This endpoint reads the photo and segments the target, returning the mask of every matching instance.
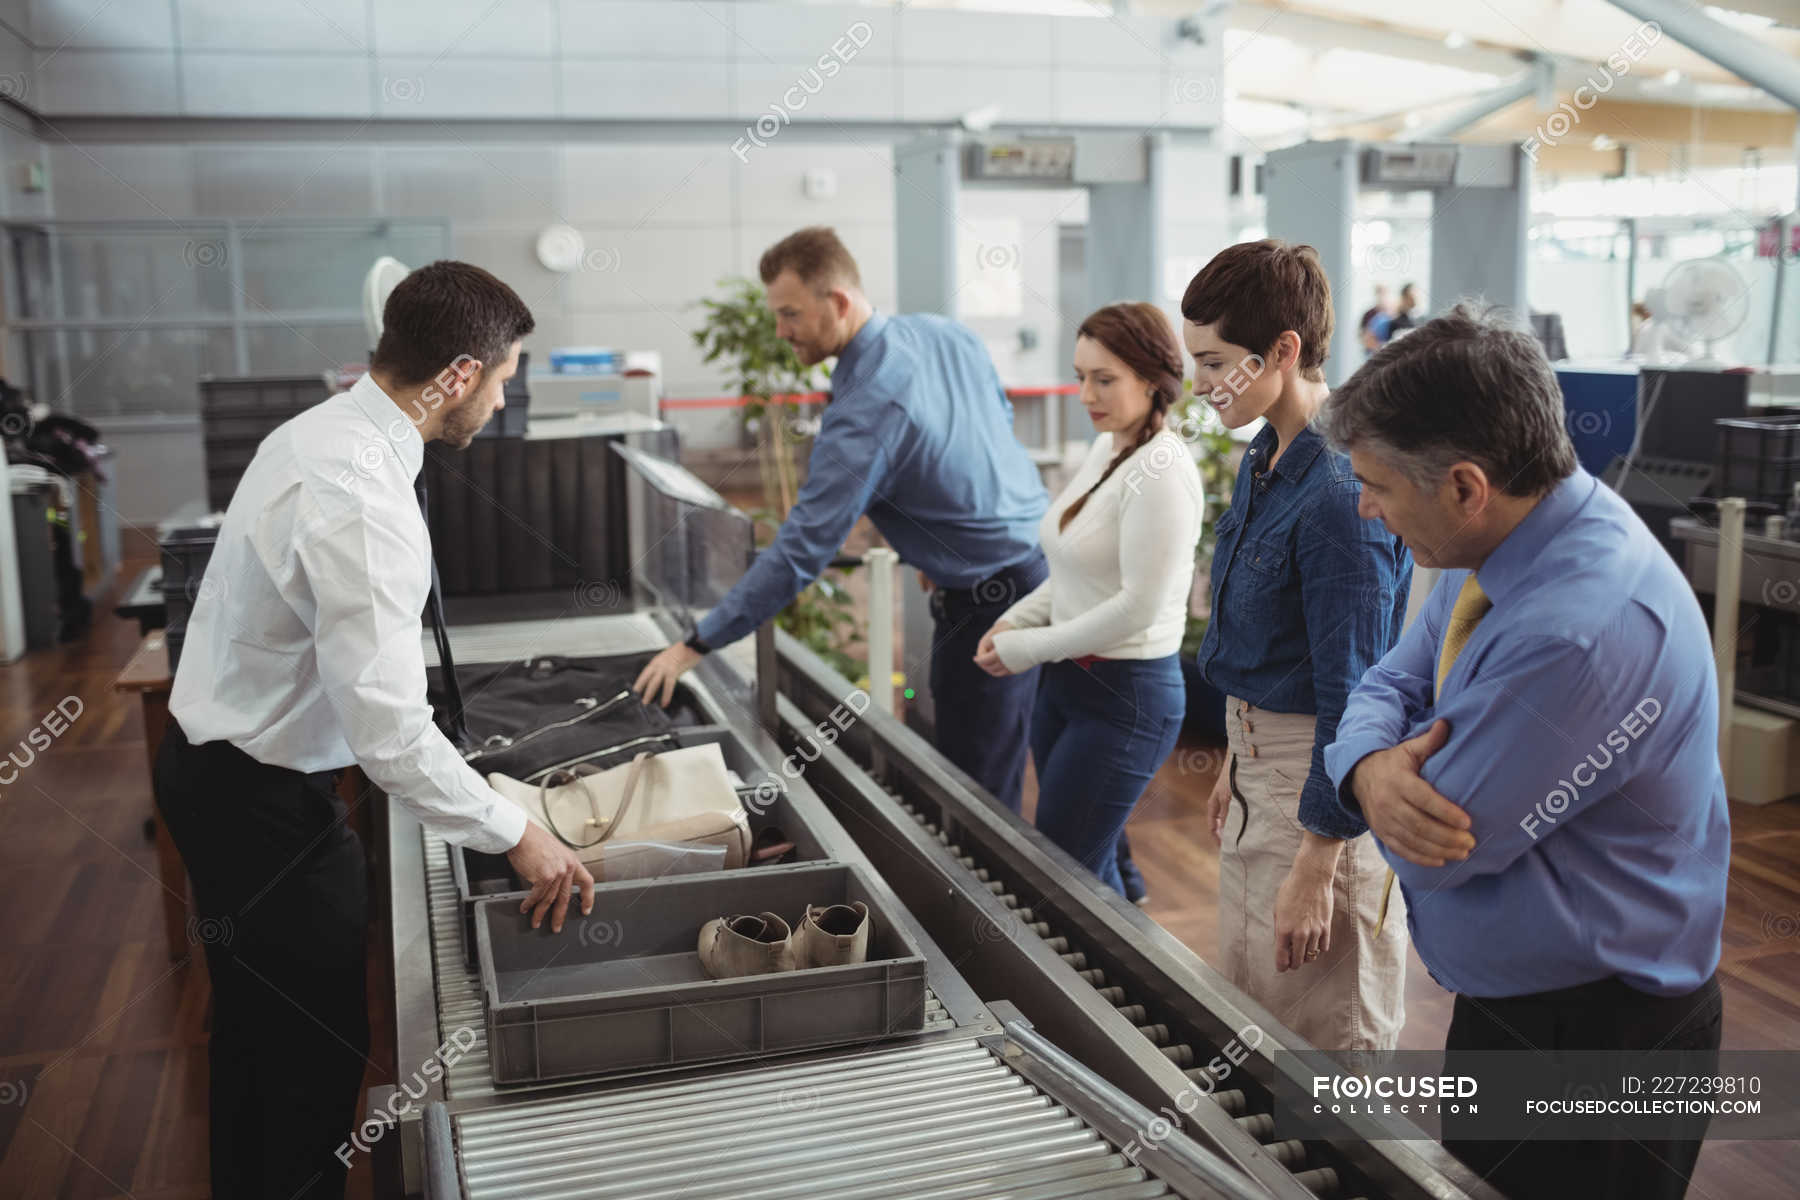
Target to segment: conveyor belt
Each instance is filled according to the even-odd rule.
[[[1166,1103],[1145,1093],[1146,1082],[1172,1100],[1197,1092],[1202,1106],[1182,1105],[1207,1139],[1284,1196],[1329,1198],[1497,1196],[1430,1141],[1278,1140],[1275,1136],[1272,1045],[1300,1045],[1265,1012],[1204,969],[1160,930],[1139,932],[1148,920],[1101,890],[1073,860],[999,811],[930,747],[890,715],[872,710],[822,749],[808,740],[850,687],[797,641],[780,635],[783,746],[806,749],[807,779],[970,982],[990,1001],[1009,998],[1070,1050],[1150,1108]],[[1266,1032],[1250,1055],[1255,1067],[1233,1072],[1223,1086],[1212,1087],[1207,1070],[1247,1019]],[[1041,943],[1050,954],[1022,949],[1026,941]],[[1144,1065],[1155,1054],[1169,1065]]]
[[[492,1082],[483,997],[478,972],[466,965],[462,944],[463,928],[458,911],[458,898],[451,870],[448,845],[438,835],[422,830],[440,1038],[445,1044],[455,1036],[457,1045],[469,1047],[446,1068],[443,1080],[446,1100],[493,1096],[500,1092]],[[954,1027],[954,1022],[934,993],[927,989],[924,1031],[931,1032]],[[506,1088],[505,1095],[531,1094],[533,1088]]]
[[[1057,955],[1190,1079],[1203,1084],[1209,1078],[1189,1041],[1180,1039],[1168,1024],[1151,1021],[1147,1008],[1122,981],[1112,980],[1103,969],[1089,965],[1088,953],[1062,931],[1043,921],[972,855],[966,853],[924,813],[905,801],[899,792],[885,788],[890,797],[955,857],[957,861],[1002,902],[1024,929],[1040,937]],[[1243,1089],[1209,1091],[1210,1098],[1314,1194],[1324,1198],[1341,1196],[1338,1172],[1330,1166],[1311,1166],[1305,1142],[1273,1138],[1274,1115],[1261,1104],[1253,1112]]]
[[[731,1073],[699,1079],[527,1103],[453,1116],[467,1200],[629,1197],[633,1200],[783,1200],[841,1200],[893,1196],[919,1200],[989,1197],[1130,1200],[1175,1195],[1166,1184],[1130,1162],[1085,1122],[1011,1070],[972,1038]]]
[[[506,662],[538,655],[601,657],[659,650],[668,644],[668,638],[647,613],[637,612],[590,616],[572,616],[555,619],[458,625],[453,632],[454,658],[459,665]],[[438,661],[435,643],[428,631],[421,640],[427,664]]]

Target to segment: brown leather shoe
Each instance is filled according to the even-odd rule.
[[[773,913],[765,913],[716,918],[707,922],[700,931],[697,949],[702,968],[710,978],[720,979],[796,970],[790,928],[784,919]]]
[[[794,930],[792,941],[796,966],[800,969],[861,963],[866,960],[871,921],[866,904],[856,901],[848,905],[810,906]]]

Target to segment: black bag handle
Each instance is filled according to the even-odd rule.
[[[431,555],[431,577],[429,593],[428,612],[443,678],[447,709],[444,722],[444,732],[460,750],[467,749],[472,741],[466,724],[464,706],[446,628],[439,574],[434,551]],[[426,485],[422,471],[414,485],[422,517],[425,521],[429,539],[429,517]]]

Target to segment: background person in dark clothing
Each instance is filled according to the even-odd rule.
[[[1416,313],[1419,308],[1419,300],[1416,285],[1409,282],[1402,287],[1396,311],[1385,332],[1383,342],[1390,341],[1395,335],[1414,328],[1417,323]]]

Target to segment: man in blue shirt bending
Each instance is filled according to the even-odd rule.
[[[1718,692],[1706,621],[1682,573],[1625,503],[1575,464],[1557,381],[1534,336],[1497,316],[1461,307],[1381,349],[1328,399],[1320,416],[1326,436],[1347,451],[1362,485],[1361,510],[1403,538],[1419,564],[1447,572],[1415,621],[1351,694],[1325,762],[1343,807],[1366,818],[1404,892],[1411,939],[1434,978],[1457,994],[1446,1051],[1681,1050],[1717,1055],[1723,1014],[1717,980],[1730,848],[1726,793],[1717,753]],[[1446,1146],[1510,1196],[1681,1197],[1698,1156],[1700,1141],[1483,1141],[1457,1138],[1445,1117]]]
[[[759,269],[780,334],[808,366],[835,356],[828,403],[809,459],[805,484],[773,543],[762,551],[741,580],[699,623],[694,637],[666,649],[648,664],[634,686],[646,698],[668,703],[676,679],[710,650],[737,641],[782,609],[825,569],[858,519],[866,513],[891,546],[930,582],[935,627],[930,666],[937,746],[948,758],[1013,811],[1018,811],[1037,671],[995,679],[973,663],[981,636],[1008,607],[1043,582],[1047,572],[1036,530],[1049,501],[1034,464],[1012,430],[1012,409],[981,341],[961,324],[937,315],[888,316],[875,312],[863,292],[856,263],[832,230],[814,226],[791,235],[764,252]]]

